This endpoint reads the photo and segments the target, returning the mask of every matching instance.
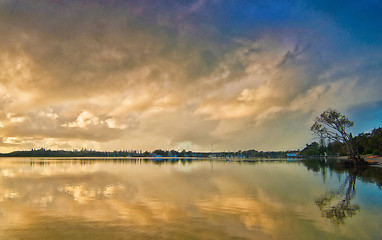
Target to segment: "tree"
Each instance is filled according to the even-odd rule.
[[[301,151],[301,155],[304,156],[318,156],[319,154],[319,144],[316,142],[311,143],[310,145],[306,144],[306,147]]]
[[[342,155],[346,155],[346,151],[345,153],[343,145],[341,142],[336,141],[334,142],[330,142],[328,145],[327,150],[329,154],[335,154]]]
[[[357,136],[354,139],[357,145],[358,152],[363,154],[367,154],[380,155],[382,152],[382,128],[372,129],[371,133],[361,133]]]
[[[340,142],[344,144],[346,148],[346,152],[348,156],[348,158],[355,162],[359,163],[363,160],[359,155],[357,150],[354,145],[352,134],[347,132],[347,128],[353,127],[354,123],[348,119],[348,118],[337,111],[329,108],[320,115],[321,116],[316,117],[315,121],[311,128],[312,132],[321,138],[323,137],[331,140]]]

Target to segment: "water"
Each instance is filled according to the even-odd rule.
[[[322,161],[288,162],[266,162],[246,163],[215,161],[175,161],[155,162],[148,160],[126,160],[122,161],[96,160],[0,159],[0,239],[261,239],[382,239],[382,192],[380,188],[382,181],[382,173],[379,168],[368,169],[363,171],[346,171],[333,164],[327,164]]]

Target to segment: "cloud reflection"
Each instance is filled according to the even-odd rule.
[[[30,231],[47,219],[45,224],[53,226],[57,221],[67,225],[74,221],[80,224],[99,224],[121,228],[124,232],[133,227],[145,233],[157,228],[177,234],[197,229],[196,236],[206,230],[214,232],[214,236],[224,235],[232,237],[270,239],[292,236],[296,233],[307,237],[311,234],[327,238],[331,234],[339,234],[330,226],[326,225],[313,201],[317,191],[325,192],[320,177],[306,171],[304,167],[296,164],[261,163],[252,165],[214,162],[214,168],[210,167],[211,162],[197,162],[182,164],[166,164],[158,165],[138,160],[119,163],[108,161],[82,161],[38,160],[33,165],[31,160],[10,160],[1,163],[0,200],[0,222],[3,227],[0,234],[11,234],[14,227]],[[349,224],[346,228],[351,232],[355,225]],[[298,189],[289,187],[298,184]]]

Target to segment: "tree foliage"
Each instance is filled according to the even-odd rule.
[[[312,142],[311,144],[306,144],[306,147],[302,150],[300,154],[303,156],[310,156],[310,157],[323,155],[326,151],[327,153],[327,148],[325,146],[321,145],[320,144],[316,142]]]
[[[324,111],[320,116],[316,117],[315,121],[311,128],[314,133],[321,137],[327,138],[334,141],[338,141],[344,143],[351,140],[351,134],[347,133],[346,129],[352,127],[355,123],[351,121],[345,116],[333,109],[329,109]]]
[[[358,151],[359,152],[363,154],[369,154],[378,155],[382,154],[382,128],[376,128],[378,129],[374,129],[369,133],[362,133],[355,137],[356,146]]]
[[[321,138],[326,138],[331,141],[343,143],[345,145],[347,154],[350,159],[359,162],[360,158],[356,149],[354,146],[353,138],[352,134],[347,131],[348,128],[353,127],[354,123],[348,119],[348,118],[337,111],[329,108],[320,115],[321,116],[316,117],[315,121],[311,128],[312,132]]]

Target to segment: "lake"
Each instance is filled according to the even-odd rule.
[[[143,159],[123,160],[56,159],[2,158],[0,162],[0,239],[216,239],[382,239],[382,168],[372,168],[355,171],[347,171],[338,167],[333,161],[314,160],[300,161],[265,161],[243,162],[208,160],[169,160],[163,161]]]

